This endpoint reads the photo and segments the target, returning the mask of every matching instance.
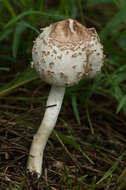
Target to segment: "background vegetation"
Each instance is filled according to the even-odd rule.
[[[4,189],[28,189],[30,184],[32,189],[41,189],[42,187],[46,189],[85,189],[92,190],[99,189],[110,190],[108,189],[118,190],[126,188],[125,176],[126,172],[125,152],[126,122],[125,118],[126,116],[126,1],[124,0],[38,0],[0,0],[0,93],[0,98],[1,114],[0,119],[1,129],[0,133],[2,138],[1,142],[5,142],[5,131],[11,127],[17,132],[16,137],[8,132],[7,137],[12,140],[18,137],[21,132],[30,133],[27,138],[31,139],[23,144],[28,148],[23,153],[24,155],[23,160],[19,160],[23,165],[20,173],[18,177],[14,179],[12,176],[14,171],[9,167],[6,177],[3,174],[8,163],[12,163],[14,156],[10,155],[12,150],[1,148],[2,161],[4,163],[0,170],[0,175],[1,181],[0,186]],[[47,150],[55,151],[55,144],[60,143],[61,149],[69,158],[67,159],[59,157],[58,161],[57,172],[53,172],[48,176],[48,180],[44,177],[34,186],[32,181],[27,181],[25,173],[25,165],[32,136],[39,124],[41,106],[45,106],[48,90],[48,85],[40,81],[35,71],[30,68],[32,46],[35,38],[40,32],[40,28],[48,25],[53,22],[68,18],[78,19],[77,20],[88,27],[95,27],[99,34],[102,43],[104,47],[104,51],[106,56],[102,72],[93,79],[84,79],[77,85],[67,89],[63,107],[58,124],[60,125],[52,135]],[[78,172],[72,171],[69,163],[70,161],[78,168]],[[81,171],[79,164],[82,166],[86,159],[87,165],[86,171]],[[88,133],[84,130],[88,130],[89,138],[86,140],[82,134]],[[98,155],[103,162],[98,167]],[[11,124],[9,125],[8,121],[15,122],[15,129]],[[109,142],[114,148],[112,149],[105,144]],[[74,152],[79,158],[73,159]],[[109,164],[103,169],[104,162]],[[49,154],[55,158],[58,155]],[[98,152],[97,160],[94,158]],[[58,182],[54,179],[58,176]],[[101,128],[106,131],[100,132]],[[54,162],[49,161],[47,165]],[[116,131],[119,134],[115,137]],[[105,133],[109,130],[109,135]],[[119,146],[119,150],[114,150]],[[8,122],[4,125],[3,121]],[[49,155],[45,158],[48,160]],[[33,114],[35,117],[33,120]]]

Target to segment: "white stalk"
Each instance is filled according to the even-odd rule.
[[[43,120],[41,123],[39,128],[36,134],[34,135],[32,144],[31,146],[27,169],[32,173],[36,173],[39,178],[40,176],[42,171],[43,155],[44,149],[50,135],[52,131],[55,126],[59,112],[61,108],[62,103],[65,91],[65,87],[60,87],[52,86],[50,91],[46,106],[46,108]]]

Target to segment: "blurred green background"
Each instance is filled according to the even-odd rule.
[[[104,48],[104,54],[106,55],[102,72],[93,79],[84,79],[79,82],[79,84],[72,87],[67,88],[65,98],[67,102],[70,100],[75,121],[79,125],[81,124],[85,114],[82,111],[82,104],[85,111],[91,133],[93,136],[95,133],[93,123],[97,122],[97,116],[103,126],[104,124],[102,114],[105,118],[105,122],[114,126],[125,125],[126,107],[126,0],[0,0],[0,100],[7,103],[14,102],[14,105],[18,107],[19,103],[29,108],[34,99],[35,107],[37,103],[44,105],[45,101],[47,98],[47,94],[42,94],[39,89],[47,87],[38,77],[35,71],[30,66],[32,59],[31,50],[32,52],[33,41],[40,32],[40,28],[47,26],[51,23],[68,18],[72,18],[77,20],[81,23],[90,28],[94,27],[97,31]],[[119,154],[115,162],[111,162],[111,159],[109,159],[112,167],[96,182],[96,177],[92,178],[92,184],[89,188],[89,190],[93,190],[97,188],[100,183],[105,179],[109,179],[104,186],[104,190],[107,190],[108,185],[111,185],[112,174],[117,168],[119,163],[123,156]],[[73,140],[73,135],[71,139],[63,134],[58,134],[64,143],[68,144],[81,152],[91,164],[94,163],[90,159]],[[15,119],[17,123],[23,123],[25,127],[28,125],[33,126],[32,121],[31,123],[25,119],[19,117]],[[98,147],[97,142],[99,142],[100,137],[96,139],[96,144],[91,146],[101,151],[105,148]],[[14,113],[10,111],[3,112],[7,117],[12,118]],[[68,134],[72,134],[70,129],[65,121],[61,119],[65,126],[67,126]],[[126,182],[125,182],[115,190],[119,190],[126,186]],[[126,173],[126,169],[118,178],[119,181]],[[87,176],[86,174],[78,179],[80,180],[85,180]],[[101,154],[106,160],[108,152],[105,154]],[[91,145],[85,143],[90,150]],[[67,169],[65,175],[70,172]],[[26,111],[23,116],[27,116]],[[96,115],[93,113],[98,113],[99,117]],[[21,110],[18,108],[19,115]],[[27,106],[26,102],[30,103]]]
[[[101,93],[101,96],[106,94],[111,95],[118,101],[116,113],[117,112],[118,114],[121,109],[126,113],[126,93],[126,87],[125,83],[126,79],[126,63],[125,65],[126,57],[126,0],[86,0],[88,1],[80,0],[58,0],[54,1],[48,0],[17,0],[19,1],[11,0],[0,0],[0,71],[5,75],[9,75],[7,74],[11,72],[16,76],[12,76],[16,79],[8,82],[5,79],[4,82],[0,87],[0,95],[4,96],[3,95],[22,85],[27,83],[32,80],[36,79],[36,73],[29,68],[30,62],[32,60],[31,55],[33,41],[40,31],[40,28],[48,25],[53,22],[64,19],[69,18],[77,19],[80,22],[88,27],[95,27],[99,33],[101,41],[104,47],[104,51],[106,56],[104,67],[101,74],[96,78],[94,84],[93,82],[94,87],[89,90],[87,95],[94,93]],[[83,80],[83,87],[87,81]],[[86,84],[86,88],[88,87]]]

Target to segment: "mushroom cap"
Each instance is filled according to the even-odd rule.
[[[104,55],[103,52],[103,48],[101,44],[98,36],[94,28],[87,28],[75,20],[69,19],[54,23],[47,27],[41,29],[42,31],[35,41],[33,46],[32,55],[33,60],[32,65],[36,69],[43,81],[44,81],[52,85],[61,86],[71,86],[78,83],[82,78],[92,77],[96,75],[100,71],[103,64]]]

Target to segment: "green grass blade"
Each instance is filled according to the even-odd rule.
[[[79,145],[78,146],[77,148],[83,156],[93,165],[95,164],[91,158],[83,151]]]
[[[79,151],[93,166],[94,164],[93,160],[91,160],[87,154],[81,149],[80,145],[76,143],[73,137],[69,137],[58,132],[56,132],[63,142],[68,144],[72,147]],[[51,135],[56,135],[54,134],[53,134]]]
[[[126,72],[120,72],[122,73],[118,73],[115,80],[115,83],[119,84],[126,80]]]
[[[21,0],[20,4],[21,2],[23,5],[23,6],[27,7],[27,1],[25,0]]]
[[[126,19],[126,9],[124,5],[123,9],[122,7],[119,12],[109,21],[105,27],[100,33],[100,37],[102,40],[106,40],[107,37],[115,28],[116,27],[121,23],[125,21]]]
[[[116,113],[118,114],[123,107],[126,106],[126,95],[124,95],[121,100],[117,108]]]
[[[117,71],[120,72],[126,71],[126,65],[125,64],[121,66],[120,66]]]
[[[94,135],[94,130],[92,122],[90,116],[88,107],[87,105],[87,109],[86,107],[88,121],[92,135]]]
[[[95,189],[96,185],[96,177],[95,175],[92,179],[91,185],[90,186],[88,190],[95,190],[96,188]]]
[[[30,29],[34,31],[38,34],[41,32],[36,28],[30,24],[25,21],[22,21],[22,23],[25,27]]]
[[[115,96],[115,98],[119,101],[122,99],[123,95],[122,89],[120,87],[117,83],[116,84],[114,80],[113,85],[114,92],[113,94],[113,89],[111,93],[111,94]]]
[[[4,27],[4,29],[8,28],[9,27],[13,24],[14,24],[18,21],[26,16],[34,14],[37,15],[41,15],[52,18],[58,20],[66,19],[67,17],[62,15],[56,14],[52,14],[41,11],[29,10],[27,11],[26,11],[20,14],[16,17],[10,20]]]
[[[24,29],[29,28],[34,31],[38,34],[39,34],[39,30],[35,28],[35,27],[30,24],[26,23],[28,22],[22,21],[18,23],[16,27],[15,34],[14,32],[13,46],[12,50],[14,59],[17,55],[17,54],[19,47],[22,35],[22,33],[26,30]]]
[[[2,1],[5,7],[7,8],[9,12],[12,17],[12,18],[16,17],[16,14],[13,8],[9,2],[8,0],[4,0]]]
[[[118,186],[116,190],[125,190],[126,188],[126,181],[122,182],[119,186],[119,188]]]
[[[75,95],[73,95],[72,98],[72,105],[74,113],[76,119],[78,124],[80,125],[81,124],[80,119],[78,108],[77,100]]]
[[[126,179],[126,167],[125,167],[118,178],[117,183],[121,183],[122,182],[125,177]]]
[[[88,6],[93,6],[100,3],[112,3],[114,1],[112,0],[88,0],[86,4]]]
[[[16,62],[15,58],[12,57],[8,55],[0,55],[0,60],[8,61],[12,63],[16,64]]]
[[[26,28],[26,27],[23,23],[22,21],[18,23],[16,27],[16,29],[14,35],[13,41],[12,52],[14,58],[16,58],[19,46],[21,39],[22,34]]]
[[[111,176],[112,174],[117,168],[120,162],[126,154],[126,151],[125,151],[120,155],[122,156],[119,156],[117,160],[113,165],[104,175],[96,184],[98,185],[99,184],[107,178]]]
[[[30,71],[29,67],[25,72],[20,74],[15,80],[10,82],[6,85],[1,88],[0,89],[0,96],[6,95],[5,94],[10,92],[15,89],[29,82],[31,82],[31,81],[36,79],[37,78],[38,78],[35,71],[34,70]]]
[[[4,67],[0,67],[0,71],[10,71],[10,68]]]
[[[0,33],[0,41],[4,40],[6,38],[11,34],[13,30],[12,29],[8,29]]]
[[[112,181],[112,175],[110,175],[105,185],[104,190],[108,190],[110,188]]]

